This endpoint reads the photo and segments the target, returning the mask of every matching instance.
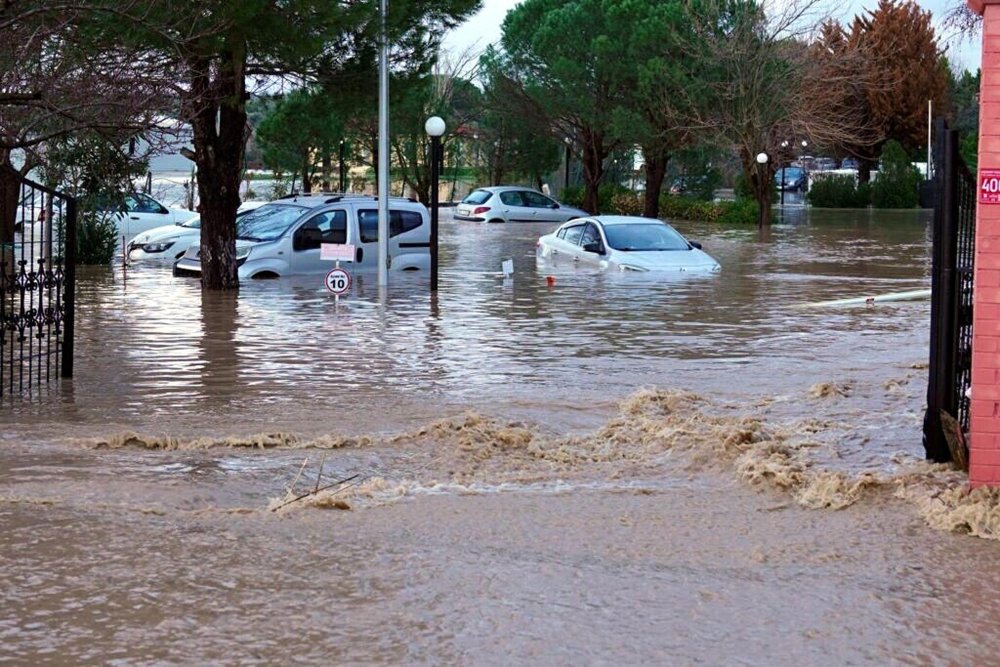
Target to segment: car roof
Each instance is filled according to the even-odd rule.
[[[601,215],[597,216],[592,216],[585,218],[579,218],[566,222],[566,226],[576,223],[591,221],[597,222],[605,226],[611,226],[629,224],[657,224],[666,225],[664,221],[657,219],[634,216],[610,215]]]
[[[483,187],[476,188],[476,190],[485,191],[496,193],[510,191],[521,191],[526,190],[534,192],[540,192],[534,188],[527,186],[485,186]]]
[[[316,208],[324,205],[342,202],[346,203],[357,202],[378,202],[377,196],[351,193],[342,193],[320,192],[321,193],[297,194],[290,194],[275,200],[270,203],[291,203],[308,208]],[[400,197],[389,197],[389,201],[394,204],[420,204],[415,199]]]

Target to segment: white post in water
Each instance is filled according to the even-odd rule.
[[[378,168],[377,187],[378,211],[378,285],[381,289],[387,286],[388,278],[388,256],[389,212],[388,208],[389,188],[388,107],[388,39],[386,30],[387,0],[380,0],[379,5],[380,24],[379,69]]]

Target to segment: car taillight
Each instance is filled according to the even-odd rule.
[[[473,212],[474,215],[477,215],[488,212],[491,208],[487,206],[479,206],[474,209]]]

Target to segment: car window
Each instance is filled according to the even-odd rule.
[[[690,247],[684,238],[672,228],[665,224],[659,224],[637,223],[633,224],[606,225],[604,229],[608,244],[613,249],[625,251],[660,251],[689,250]]]
[[[583,246],[592,243],[601,243],[601,237],[596,225],[588,223],[585,227],[580,240],[580,245]]]
[[[390,210],[389,221],[390,238],[419,228],[423,223],[423,217],[418,211],[410,211]],[[363,209],[358,211],[361,243],[370,243],[378,241],[378,214],[377,209]]]
[[[513,206],[524,206],[523,198],[520,192],[516,191],[506,191],[499,194],[500,199],[503,204]]]
[[[347,216],[345,210],[334,210],[321,213],[309,219],[296,230],[292,248],[297,251],[315,249],[319,249],[322,243],[343,244],[347,241]]]
[[[252,211],[237,221],[237,238],[252,240],[266,241],[275,240],[284,235],[291,225],[299,219],[306,210],[304,207],[288,204],[269,204]]]
[[[565,228],[561,231],[561,237],[570,244],[578,245],[582,234],[584,230],[584,225],[576,225]]]
[[[126,197],[126,207],[130,212],[149,213],[166,213],[165,209],[156,201],[144,194],[137,194]]]
[[[484,190],[474,190],[462,200],[462,203],[473,204],[483,204],[492,196],[491,192]]]
[[[201,222],[200,217],[196,217],[184,222],[178,223],[179,226],[192,229],[201,229]],[[237,213],[237,218],[239,218],[241,214]]]
[[[521,194],[526,203],[527,206],[537,208],[551,208],[555,203],[554,201],[543,195],[532,191],[523,191]]]

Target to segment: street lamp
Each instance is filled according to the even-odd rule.
[[[444,134],[446,127],[444,120],[436,115],[425,121],[425,130],[431,139],[431,149],[430,153],[431,169],[430,214],[431,218],[430,237],[430,288],[432,292],[436,292],[438,287],[438,200],[439,196],[438,187],[440,164],[442,160],[441,142],[440,138]]]
[[[780,189],[780,206],[784,207],[785,188],[785,184],[784,180],[785,176],[785,164],[788,160],[788,152],[789,142],[785,140],[781,142],[782,152],[781,158],[779,162],[781,165],[781,171],[779,172],[778,185]]]
[[[345,160],[345,141],[341,138],[339,146],[339,193],[346,193],[346,183]]]
[[[564,138],[565,147],[565,165],[564,186],[564,190],[568,189],[570,184],[570,170],[571,150],[572,142],[569,137]],[[566,196],[562,194],[560,198],[564,198]]]

